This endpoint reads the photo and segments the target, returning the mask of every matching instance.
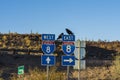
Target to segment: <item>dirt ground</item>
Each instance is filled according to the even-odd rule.
[[[7,54],[0,54],[0,77],[1,77],[6,80],[8,79],[9,80],[9,77],[13,75],[11,74],[17,74],[17,70],[18,66],[24,65],[25,67],[25,72],[27,73],[30,67],[31,68],[38,67],[43,68],[45,68],[41,66],[41,59],[40,55],[28,55],[22,54],[24,55],[19,54],[15,54],[15,55],[9,53]]]
[[[0,54],[0,78],[3,78],[5,80],[11,80],[9,78],[13,76],[13,75],[17,75],[18,66],[20,66],[24,65],[25,67],[25,73],[28,73],[28,70],[32,68],[33,69],[37,67],[43,70],[47,69],[46,68],[46,67],[41,65],[41,55],[43,54],[35,55],[31,55],[33,54],[29,55],[24,53],[25,54],[15,54],[13,55],[11,51],[10,53],[6,53]],[[57,58],[56,63],[55,67],[56,66],[57,66],[57,70],[60,71],[65,71],[66,69],[66,67],[61,66],[60,59],[62,59],[57,57],[56,60]],[[72,69],[71,67],[70,69]]]

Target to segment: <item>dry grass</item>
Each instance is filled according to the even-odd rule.
[[[46,80],[47,78],[47,77],[46,73],[47,75],[46,71],[41,70],[37,68],[33,69],[34,70],[30,69],[29,71],[29,74],[25,74],[24,76],[24,80]],[[62,72],[57,72],[55,67],[52,67],[49,72],[49,80],[65,80],[65,74]],[[16,76],[17,77],[14,76],[10,78],[13,80],[17,80],[22,79],[20,77]]]
[[[87,70],[82,70],[80,73],[81,80],[120,80],[120,57],[117,56],[115,61],[114,62],[112,66],[108,67],[97,67],[91,68],[93,67],[90,68],[85,69]],[[74,73],[73,71],[73,76],[77,78],[78,77],[78,73],[76,70]]]
[[[85,70],[81,70],[80,73],[80,77],[81,79],[79,80],[120,80],[120,56],[117,56],[115,61],[114,62],[112,66],[108,67],[90,67]],[[23,80],[46,80],[47,76],[46,74],[46,70],[42,70],[38,68],[34,68],[36,69],[29,69],[29,72],[27,73],[25,73],[24,78]],[[62,72],[62,71],[60,72],[56,71],[56,67],[50,67],[49,76],[49,80],[66,80],[66,72]],[[74,71],[73,70],[72,75],[70,80],[77,80],[78,76],[78,71]],[[22,79],[17,76],[18,75],[13,75],[15,76],[11,77],[11,80],[19,80]],[[0,80],[3,80],[1,77]],[[2,73],[1,71],[0,73]],[[73,78],[75,79],[72,79]]]

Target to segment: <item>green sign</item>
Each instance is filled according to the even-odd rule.
[[[18,75],[24,74],[24,66],[19,66],[18,69]]]

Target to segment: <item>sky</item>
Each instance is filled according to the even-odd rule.
[[[0,31],[1,33],[16,32],[22,34],[31,33],[31,30],[33,33],[46,34],[55,34],[57,39],[57,36],[63,32],[65,34],[67,34],[64,28],[67,28],[71,30],[75,35],[76,36],[76,40],[78,39],[83,40],[87,39],[88,40],[96,40],[100,39],[103,40],[107,40],[111,41],[118,40],[120,41],[120,0],[0,0]]]

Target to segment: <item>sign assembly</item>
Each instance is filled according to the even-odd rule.
[[[51,54],[54,52],[55,48],[55,41],[54,43],[55,39],[55,35],[53,34],[42,34],[42,50],[44,54],[44,55],[41,56],[41,65],[47,66],[51,66],[55,64],[55,56]]]

